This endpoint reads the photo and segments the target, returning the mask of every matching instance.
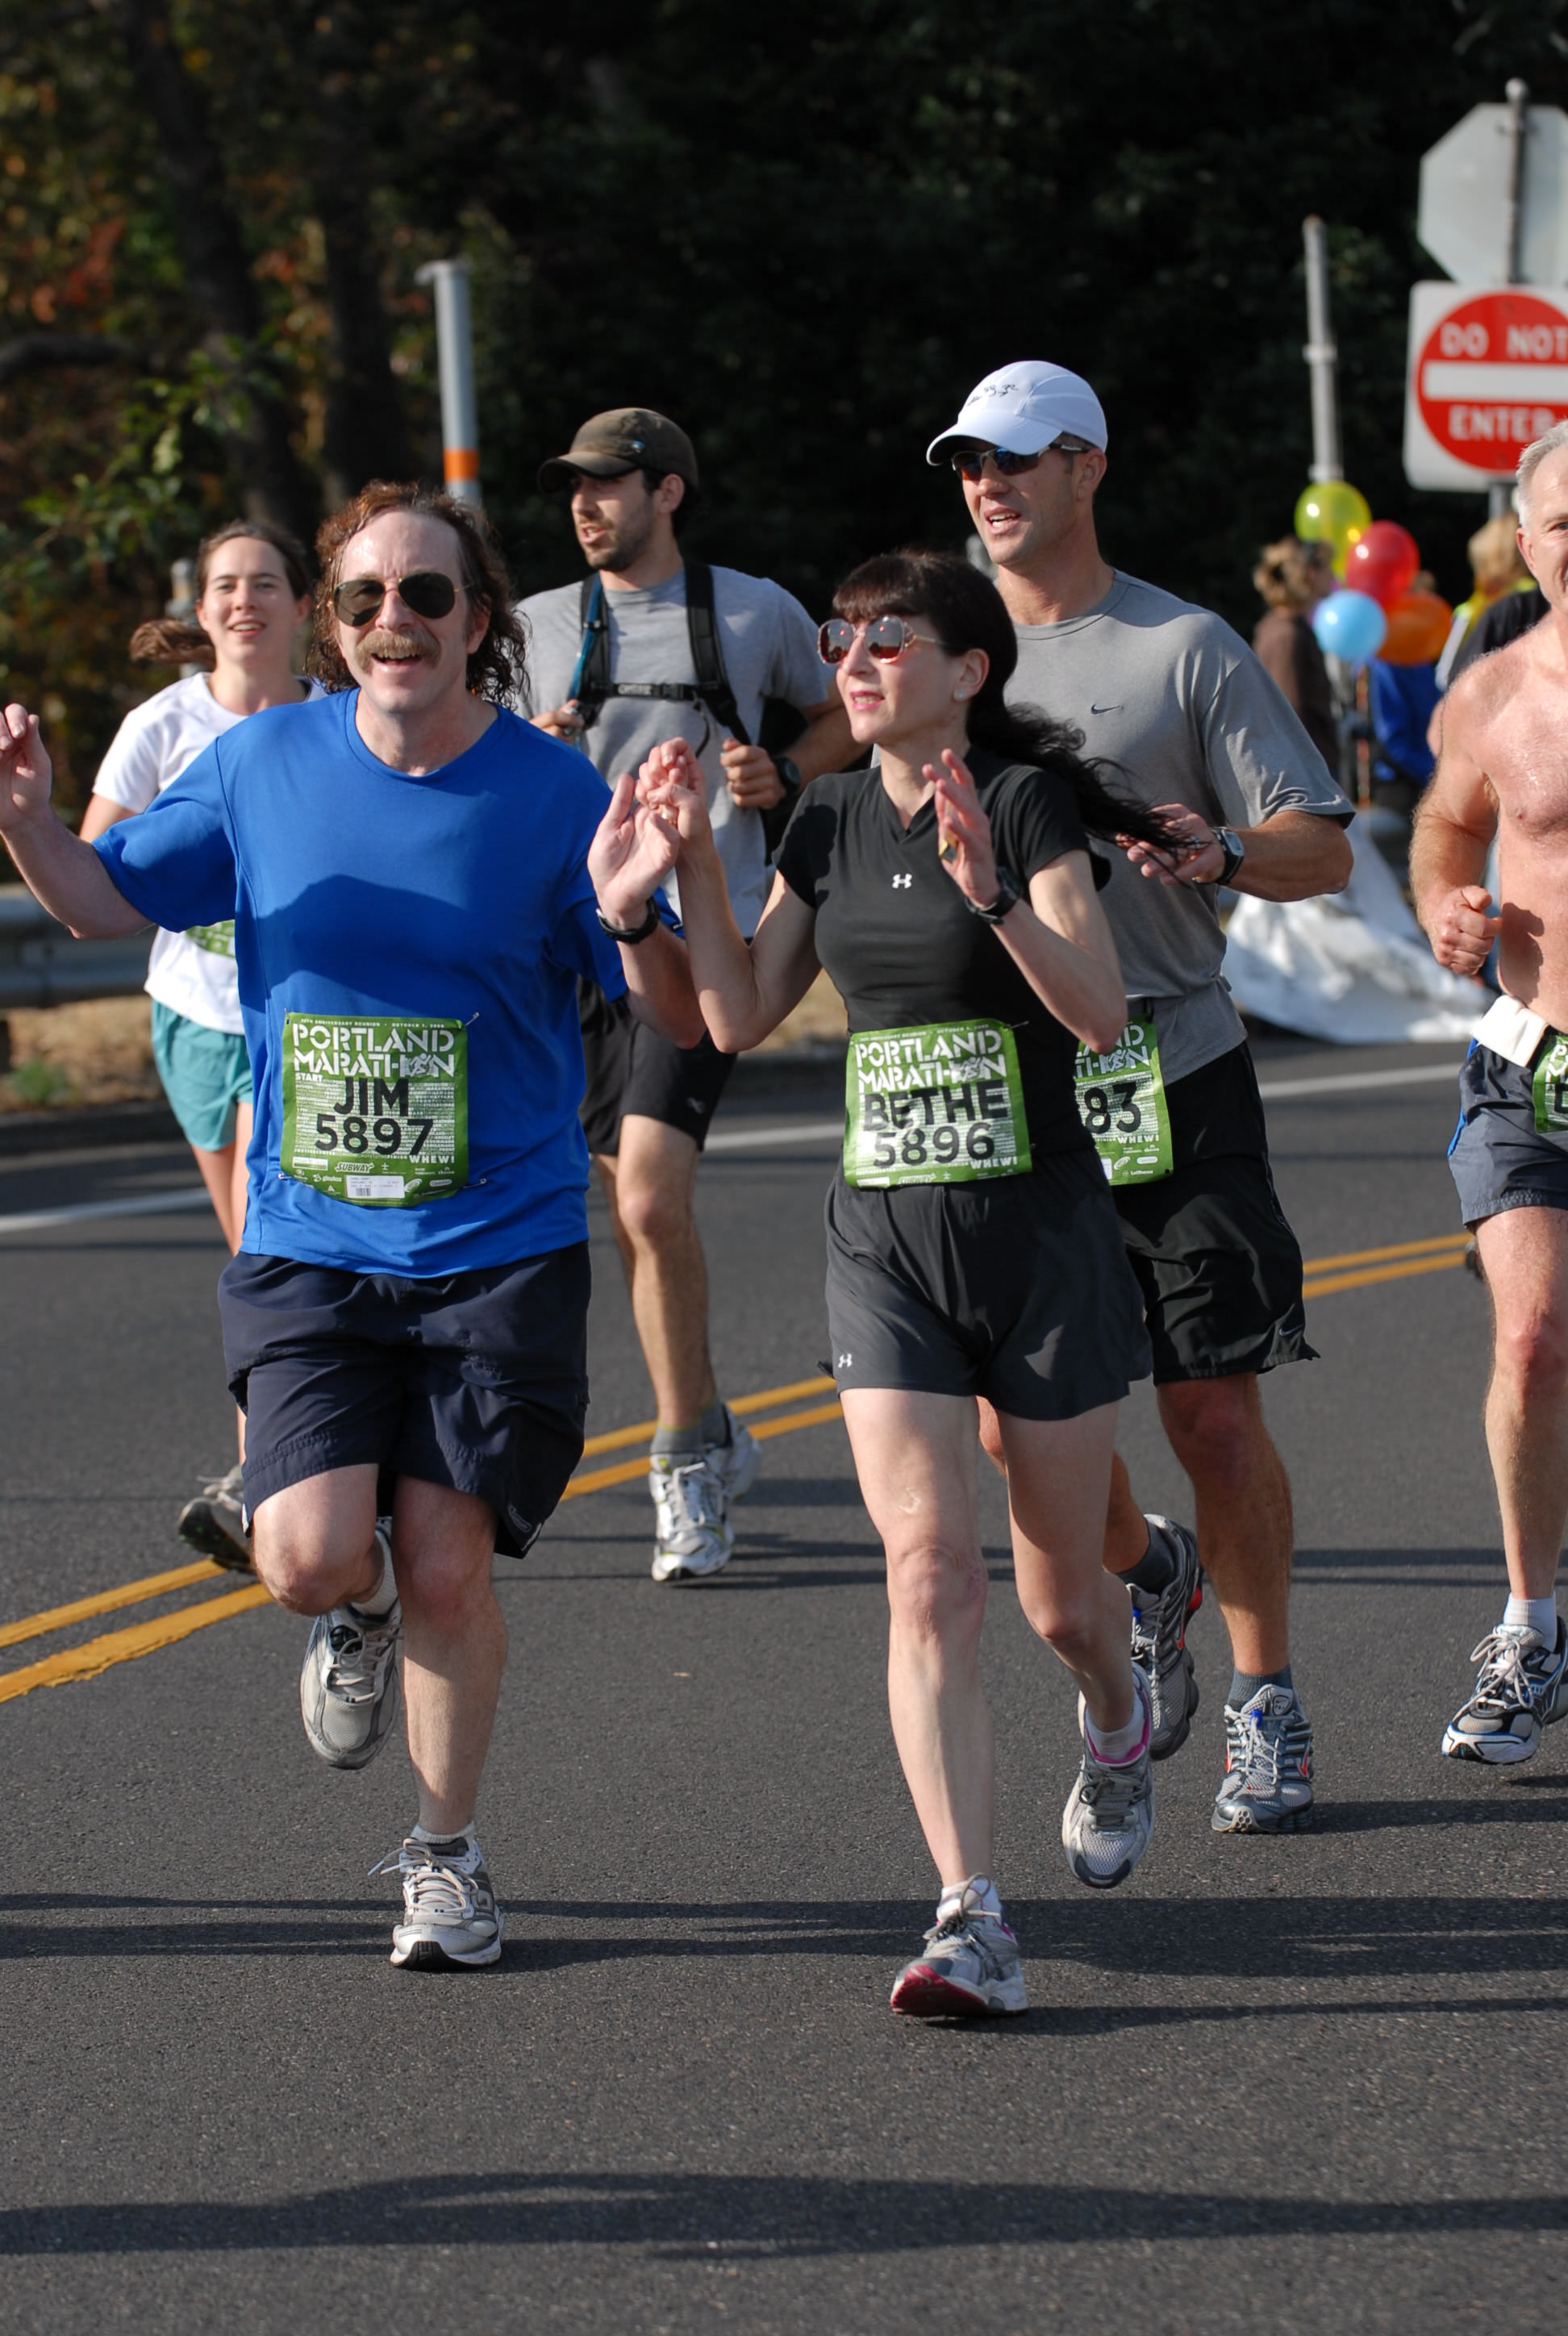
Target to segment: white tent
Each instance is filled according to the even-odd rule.
[[[1359,817],[1349,827],[1355,866],[1348,886],[1338,895],[1282,903],[1242,895],[1228,923],[1224,974],[1240,1008],[1282,1028],[1331,1042],[1353,1044],[1461,1039],[1472,1035],[1493,994],[1482,983],[1455,975],[1437,966],[1390,870]]]

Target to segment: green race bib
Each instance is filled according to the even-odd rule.
[[[1553,1032],[1533,1073],[1533,1092],[1535,1130],[1564,1148],[1568,1148],[1568,1037]]]
[[[456,1020],[287,1014],[281,1036],[283,1116],[282,1172],[340,1200],[371,1206],[405,1206],[453,1193],[466,1185],[468,1169],[466,1030]]]
[[[235,923],[232,919],[213,924],[198,926],[186,930],[185,937],[199,949],[206,952],[233,959],[235,956]]]
[[[1172,1173],[1173,1158],[1169,1115],[1159,1056],[1156,1026],[1152,1016],[1128,1023],[1114,1048],[1101,1055],[1081,1046],[1075,1067],[1075,1086],[1079,1113],[1101,1158],[1107,1181],[1113,1187],[1157,1181]]]
[[[843,1168],[846,1183],[862,1188],[956,1183],[1027,1173],[1033,1164],[1015,1037],[1009,1027],[985,1019],[852,1035],[848,1048]]]

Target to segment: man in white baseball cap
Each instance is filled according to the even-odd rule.
[[[1156,1757],[1180,1748],[1198,1702],[1185,1626],[1202,1596],[1200,1552],[1231,1634],[1234,1667],[1224,1715],[1225,1771],[1212,1816],[1217,1832],[1295,1831],[1311,1820],[1311,1729],[1294,1689],[1287,1628],[1293,1534],[1289,1483],[1264,1422],[1258,1383],[1262,1371],[1313,1355],[1305,1335],[1300,1251],[1273,1193],[1261,1104],[1243,1029],[1222,978],[1222,886],[1281,900],[1340,890],[1349,875],[1349,806],[1300,724],[1251,649],[1215,615],[1115,569],[1100,554],[1094,511],[1108,437],[1102,404],[1086,380],[1048,362],[1003,366],[978,384],[927,458],[954,467],[1018,635],[1020,652],[1008,698],[1037,704],[1078,729],[1112,784],[1162,810],[1190,841],[1174,856],[1135,845],[1115,863],[1104,898],[1124,969],[1132,1018],[1112,1056],[1079,1056],[1079,1106],[1105,1166],[1144,1303],[1163,1426],[1195,1491],[1196,1529],[1140,1513],[1121,1461],[1116,1461],[1104,1562],[1131,1590],[1134,1651],[1153,1691]]]

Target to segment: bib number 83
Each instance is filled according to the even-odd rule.
[[[1083,1118],[1090,1135],[1099,1137],[1115,1130],[1130,1135],[1141,1129],[1143,1115],[1137,1102],[1138,1084],[1133,1079],[1085,1087],[1080,1091]]]

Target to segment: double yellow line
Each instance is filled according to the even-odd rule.
[[[259,1583],[248,1583],[219,1597],[203,1598],[160,1616],[101,1635],[0,1676],[0,1704],[41,1689],[83,1680],[173,1644],[201,1630],[268,1602],[268,1594]],[[1468,1236],[1460,1233],[1308,1260],[1305,1269],[1305,1295],[1311,1298],[1460,1267]],[[23,1644],[111,1612],[233,1577],[202,1559],[0,1626],[0,1649]],[[842,1416],[831,1377],[818,1376],[736,1398],[729,1408],[755,1423],[751,1431],[759,1442],[816,1426]],[[645,1448],[635,1456],[598,1468],[579,1469],[562,1495],[566,1501],[640,1478],[648,1468]],[[584,1459],[646,1445],[656,1423],[646,1420],[586,1439]],[[764,1420],[756,1416],[813,1396],[831,1397]]]

